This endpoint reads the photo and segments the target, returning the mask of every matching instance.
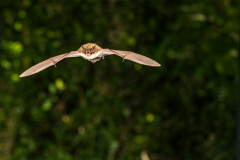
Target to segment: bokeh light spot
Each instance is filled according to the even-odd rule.
[[[18,22],[15,22],[14,25],[14,29],[17,31],[21,31],[23,26],[22,23]]]
[[[42,110],[47,111],[51,109],[52,105],[50,100],[47,100],[43,103]]]
[[[22,10],[20,12],[19,10],[18,16],[21,18],[25,18],[26,16],[26,12]]]
[[[154,115],[150,113],[148,115],[147,113],[146,120],[147,122],[152,123],[154,120]]]
[[[14,73],[11,75],[11,79],[15,82],[19,81],[20,77],[19,79],[19,74]]]
[[[8,61],[6,59],[2,59],[4,60],[1,60],[1,66],[6,69],[11,69],[12,68],[12,64]]]
[[[62,120],[65,124],[66,123],[70,122],[70,117],[69,116],[65,114],[65,115],[62,116]]]
[[[56,78],[55,84],[57,89],[61,91],[65,89],[65,85],[63,81],[59,78],[57,80]]]
[[[78,129],[78,133],[82,135],[85,134],[85,128],[83,127],[79,127]]]

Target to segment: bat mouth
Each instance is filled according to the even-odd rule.
[[[88,50],[86,53],[87,56],[90,56],[91,54],[90,50],[89,52]]]

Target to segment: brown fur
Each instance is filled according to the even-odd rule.
[[[90,53],[93,54],[94,54],[101,50],[102,48],[97,45],[94,43],[88,43],[83,45],[84,49],[88,51],[88,50],[91,51],[91,50],[95,45],[95,49],[94,52]],[[78,52],[86,54],[83,52],[83,50],[82,45],[78,50]]]

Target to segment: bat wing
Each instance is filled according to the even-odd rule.
[[[64,54],[59,55],[54,57],[52,57],[46,60],[35,65],[24,72],[19,76],[22,77],[23,77],[31,75],[39,72],[53,65],[57,66],[56,65],[56,63],[65,58],[72,57],[81,57],[82,55],[83,54],[76,51],[72,51],[72,52]]]
[[[150,66],[157,67],[162,66],[159,63],[149,58],[139,54],[133,53],[135,52],[126,51],[116,50],[106,49],[102,49],[101,51],[104,57],[106,55],[110,55],[114,54],[119,56],[123,58],[123,59],[127,59],[140,64]]]

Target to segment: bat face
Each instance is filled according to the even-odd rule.
[[[86,56],[90,56],[95,54],[99,52],[102,48],[97,45],[93,43],[89,43],[82,45],[78,50],[79,52],[85,54]]]

